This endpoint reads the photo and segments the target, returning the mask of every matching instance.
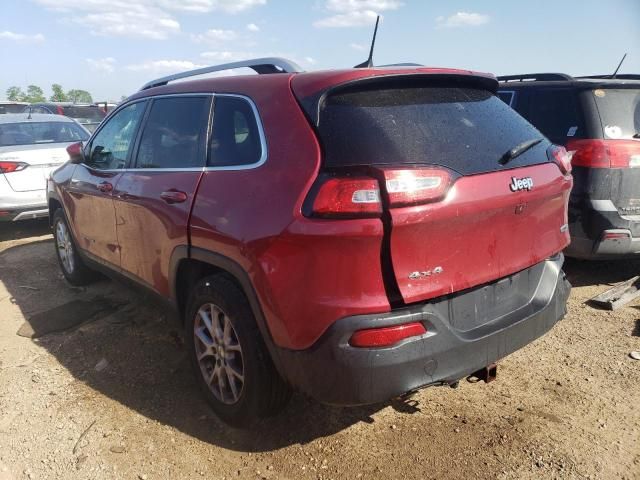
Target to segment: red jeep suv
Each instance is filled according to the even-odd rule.
[[[304,73],[285,59],[267,58],[187,72],[153,81],[114,110],[87,142],[69,147],[70,161],[53,173],[48,185],[48,200],[57,253],[64,276],[74,285],[89,281],[95,269],[132,280],[171,303],[183,318],[190,357],[202,391],[219,416],[230,423],[246,423],[282,409],[294,387],[327,404],[354,405],[381,402],[428,385],[455,385],[459,379],[481,371],[545,333],[563,316],[570,287],[562,271],[562,250],[568,245],[567,202],[572,183],[569,160],[563,148],[555,146],[496,96],[496,77],[462,70],[423,68],[367,68]],[[193,75],[240,67],[252,68],[259,74],[173,82]]]

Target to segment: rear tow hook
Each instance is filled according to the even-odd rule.
[[[480,381],[484,381],[485,383],[489,383],[497,379],[497,364],[493,363],[473,373],[467,377],[467,381],[474,383]]]

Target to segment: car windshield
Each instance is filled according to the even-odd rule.
[[[105,118],[106,114],[99,106],[67,106],[62,108],[65,116],[76,119],[82,123],[84,122],[89,123],[99,123]]]
[[[606,139],[631,139],[640,132],[640,89],[597,89],[592,92],[595,99],[602,123],[603,132]]]
[[[83,128],[72,122],[25,122],[21,123],[0,123],[0,147],[6,146],[27,145],[84,141],[88,139],[88,134]]]

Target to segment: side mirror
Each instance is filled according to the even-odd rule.
[[[67,146],[66,150],[69,155],[70,161],[73,164],[79,164],[84,162],[83,142],[78,142]]]

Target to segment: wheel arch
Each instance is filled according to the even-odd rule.
[[[56,210],[64,208],[63,207],[62,203],[57,197],[50,195],[48,199],[49,222],[49,224],[52,228],[53,224],[53,216]]]
[[[181,319],[184,323],[185,308],[189,290],[198,280],[206,276],[218,273],[227,275],[234,281],[243,292],[248,301],[262,335],[268,345],[273,343],[271,335],[256,292],[248,274],[237,262],[221,254],[200,248],[182,245],[175,248],[172,254],[170,262],[170,272],[169,284],[171,296],[171,302],[179,312]]]
[[[169,284],[171,295],[171,302],[178,312],[180,320],[184,325],[185,319],[185,310],[190,288],[200,279],[206,276],[218,273],[226,275],[234,281],[244,294],[248,301],[258,327],[275,367],[283,378],[288,378],[282,364],[280,348],[276,346],[271,335],[270,330],[256,292],[248,274],[237,262],[221,254],[200,248],[182,245],[175,248],[171,257],[169,275]]]

